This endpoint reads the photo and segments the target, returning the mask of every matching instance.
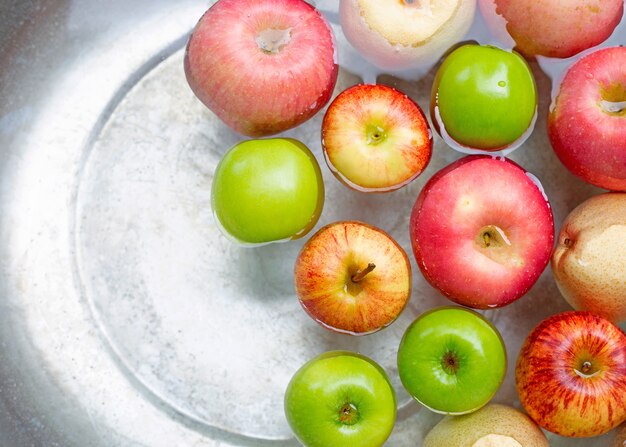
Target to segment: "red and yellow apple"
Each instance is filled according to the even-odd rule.
[[[548,120],[548,134],[554,151],[563,164],[574,174],[589,183],[610,190],[626,191],[626,47],[611,47],[598,50],[579,59],[567,72],[563,80]]]
[[[528,56],[540,55],[559,58],[566,58],[599,44],[608,38],[621,20],[624,6],[624,0],[479,0],[480,10],[493,33],[499,35],[504,20],[506,30],[516,43],[516,49]]]
[[[561,229],[552,258],[552,270],[557,284],[565,299],[577,310],[588,310],[615,322],[626,321],[626,193],[605,193],[588,199],[573,210],[566,218]]]
[[[606,319],[585,311],[572,311],[554,315],[541,322],[527,337],[519,354],[516,367],[516,386],[522,405],[533,420],[545,429],[563,436],[574,437],[592,437],[608,432],[626,420],[626,333]]]
[[[297,295],[305,311],[318,323],[330,330],[355,335],[362,335],[377,331],[391,324],[406,306],[411,294],[411,270],[408,258],[403,249],[384,231],[364,223],[353,221],[342,221],[325,226],[309,239],[300,252],[295,264],[295,287]]]
[[[473,20],[477,0],[401,0],[389,2],[383,2],[379,0],[340,0],[339,10],[342,29],[347,39],[368,61],[383,69],[398,70],[436,62],[445,51],[462,39],[469,29]]]
[[[329,101],[337,78],[338,70],[333,33],[328,23],[316,9],[303,0],[218,0],[201,18],[190,37],[185,58],[185,72],[189,85],[198,98],[224,122],[236,131],[249,136],[268,136],[296,126],[310,118]]]
[[[467,156],[451,164],[434,175],[420,192],[413,208],[410,220],[410,232],[413,250],[417,263],[428,282],[453,301],[474,308],[487,308],[504,306],[524,295],[537,280],[549,261],[553,246],[554,234],[553,217],[549,203],[535,177],[516,164],[504,158],[494,158],[487,156]]]
[[[384,85],[366,85],[362,84],[350,88],[341,93],[330,105],[324,117],[322,125],[322,144],[327,164],[335,176],[346,185],[356,190],[367,192],[387,192],[395,190],[411,182],[424,170],[430,159],[432,151],[432,134],[425,116],[419,105],[400,91]]]

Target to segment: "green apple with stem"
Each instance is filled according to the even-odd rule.
[[[391,433],[396,420],[396,403],[395,392],[386,373],[378,364],[368,357],[348,351],[332,351],[320,355],[310,360],[295,373],[287,388],[284,401],[286,418],[297,439],[306,447],[341,447],[345,446],[378,447],[383,445]]]
[[[462,307],[439,307],[426,312],[417,318],[409,327],[402,338],[398,352],[398,369],[401,381],[411,396],[426,407],[435,412],[454,415],[466,414],[477,410],[489,402],[501,385],[506,372],[506,351],[502,338],[493,324],[477,312]]]
[[[431,99],[431,118],[436,129],[454,149],[466,148],[487,151],[497,151],[518,146],[530,135],[537,110],[537,91],[533,75],[524,58],[514,51],[506,51],[496,47],[468,44],[460,47],[449,54],[438,70],[434,81]]]
[[[244,141],[236,145],[227,152],[218,165],[215,172],[212,187],[212,206],[219,227],[228,238],[237,242],[248,245],[257,245],[277,241],[296,239],[303,236],[311,230],[320,216],[324,201],[324,187],[319,165],[315,157],[305,145],[297,140],[286,138],[275,138]]]

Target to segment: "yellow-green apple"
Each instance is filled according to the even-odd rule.
[[[605,193],[588,199],[573,210],[566,218],[561,229],[552,258],[552,270],[559,289],[567,301],[577,310],[588,310],[615,322],[626,321],[626,193]]]
[[[550,260],[554,238],[554,224],[550,205],[535,177],[516,164],[505,158],[494,158],[487,156],[467,156],[442,169],[429,180],[420,193],[413,208],[410,220],[410,233],[413,250],[417,263],[428,282],[452,300],[469,307],[480,308],[500,307],[510,303],[525,294],[536,281]]]
[[[471,25],[476,7],[476,0],[400,0],[388,2],[377,0],[340,0],[339,9],[341,27],[347,39],[368,61],[383,69],[398,70],[435,62],[440,58],[442,54],[464,37]]]
[[[395,320],[407,304],[411,291],[411,267],[406,253],[390,236],[381,229],[357,221],[341,221],[324,226],[308,240],[298,255],[295,265],[295,289],[302,306],[313,319],[323,326],[334,331],[355,335],[369,334],[387,326]]]
[[[487,404],[500,387],[506,372],[506,350],[499,332],[491,322],[481,315],[471,310],[460,307],[439,307],[423,313],[407,329],[400,343],[397,360],[399,376],[403,385],[412,397],[432,411],[447,414],[466,414],[477,410]]]
[[[548,119],[548,133],[552,147],[560,160],[572,173],[589,183],[610,190],[626,191],[626,47],[610,47],[595,51],[579,59],[567,72],[559,88],[558,94]]]
[[[189,38],[184,65],[188,83],[198,98],[224,122],[236,131],[249,136],[267,136],[294,127],[311,117],[330,100],[338,73],[333,32],[328,23],[316,9],[303,0],[219,0],[203,15]]]
[[[522,56],[513,51],[507,51],[496,47],[471,44],[467,44],[457,48],[448,55],[438,70],[433,84],[431,98],[431,119],[435,128],[450,146],[462,152],[475,152],[476,149],[489,152],[513,149],[520,146],[530,135],[533,129],[537,111],[537,91],[533,75],[527,63]]]
[[[586,311],[571,311],[554,315],[541,322],[527,337],[518,356],[516,367],[516,386],[522,405],[533,420],[545,429],[563,436],[574,437],[592,437],[608,432],[626,420],[626,334],[618,327],[606,319]]]
[[[528,56],[540,55],[559,58],[566,58],[599,44],[608,38],[619,23],[623,15],[624,0],[479,0],[480,9],[488,26],[495,34],[499,33],[503,19],[508,33],[516,43],[516,49]]]
[[[395,392],[385,371],[372,359],[356,353],[345,351],[332,351],[317,356],[305,364],[294,374],[286,390],[284,404],[286,418],[297,439],[306,447],[343,447],[347,446],[374,447],[381,447],[390,435],[395,423],[396,415],[396,401]]]
[[[327,164],[335,176],[346,185],[357,190],[367,192],[386,192],[396,190],[414,180],[426,167],[430,159],[432,151],[432,136],[427,120],[418,104],[400,91],[384,85],[366,85],[362,84],[350,88],[341,93],[330,105],[324,117],[322,125],[322,144]]]
[[[460,416],[447,416],[438,423],[427,435],[424,440],[423,447],[549,447],[549,442],[539,427],[526,415],[511,407],[498,404],[489,404],[473,413]]]
[[[315,157],[305,145],[297,140],[277,138],[273,139],[249,140],[237,144],[226,153],[215,170],[212,186],[212,208],[219,228],[228,238],[244,245],[255,245],[300,238],[312,229],[320,216],[324,201],[324,187],[320,169]]]

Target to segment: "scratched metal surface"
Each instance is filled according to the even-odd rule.
[[[420,408],[401,388],[395,365],[396,347],[405,328],[422,310],[448,302],[425,283],[414,264],[412,302],[396,323],[380,333],[361,338],[330,334],[316,325],[301,310],[293,294],[292,265],[302,241],[245,250],[231,245],[215,230],[209,198],[213,170],[223,152],[240,139],[199,104],[186,85],[181,63],[187,35],[210,2],[150,0],[71,0],[27,1],[0,1],[0,446],[294,446],[282,412],[283,391],[293,372],[310,357],[330,349],[355,349],[377,360],[387,369],[398,392],[399,419],[388,446],[415,446],[440,417]],[[346,190],[323,168],[328,198],[318,226],[340,219],[359,219],[384,228],[409,252],[408,214],[419,189],[434,172],[460,156],[437,139],[432,163],[418,181],[393,194],[368,196]],[[572,177],[558,162],[548,144],[545,127],[551,81],[533,65],[541,95],[538,125],[529,142],[510,156],[540,178],[553,205],[557,229],[568,211],[597,191]],[[513,384],[513,364],[523,338],[544,316],[567,309],[547,270],[528,296],[504,309],[484,313],[501,329],[509,354],[508,377],[495,400],[519,407]],[[433,72],[412,83],[384,76],[379,80],[403,89],[426,109]],[[323,164],[319,137],[321,114],[289,134],[306,142]],[[554,446],[602,446],[610,437],[579,441],[551,437]],[[360,80],[343,66],[335,94]]]

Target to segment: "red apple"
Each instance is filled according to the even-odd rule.
[[[342,92],[330,105],[325,115],[322,126],[322,143],[327,164],[335,176],[346,185],[357,190],[367,192],[386,192],[395,190],[414,180],[426,167],[430,159],[432,151],[432,134],[425,116],[419,105],[400,91],[384,85],[357,85]]]
[[[380,229],[357,221],[342,221],[325,226],[309,239],[302,249],[295,263],[295,289],[303,308],[314,319],[323,326],[337,332],[359,335],[375,332],[391,324],[399,315],[409,300],[411,291],[411,267],[406,253],[390,236]]]
[[[479,0],[479,7],[488,25],[494,34],[500,35],[504,23],[506,30],[515,41],[517,50],[528,56],[540,55],[559,58],[566,58],[599,44],[608,38],[621,20],[625,0]]]
[[[568,437],[588,437],[602,435],[626,420],[626,335],[621,329],[605,319],[589,312],[573,311],[554,315],[540,323],[529,335],[522,346],[516,365],[516,385],[521,402],[529,415],[537,424],[549,431]]]
[[[588,310],[615,322],[626,321],[626,193],[606,193],[588,199],[573,210],[565,219],[558,238],[558,243],[552,257],[552,269],[557,285],[565,298],[576,310]]]
[[[548,132],[552,146],[562,163],[577,176],[590,183],[605,189],[626,191],[626,47],[610,47],[593,52],[578,60],[568,71],[563,80],[555,103],[548,120]]]
[[[189,85],[198,98],[222,120],[236,131],[249,136],[268,136],[296,126],[310,118],[330,100],[338,72],[333,34],[329,25],[318,11],[303,0],[219,0],[200,19],[188,42],[185,60],[185,71]]]
[[[424,187],[414,205],[410,221],[410,232],[414,255],[421,270],[428,282],[453,301],[475,308],[501,307],[523,296],[537,280],[549,261],[553,246],[554,228],[550,205],[537,183],[536,178],[514,163],[504,158],[492,158],[488,156],[467,156],[448,166],[434,175]]]

